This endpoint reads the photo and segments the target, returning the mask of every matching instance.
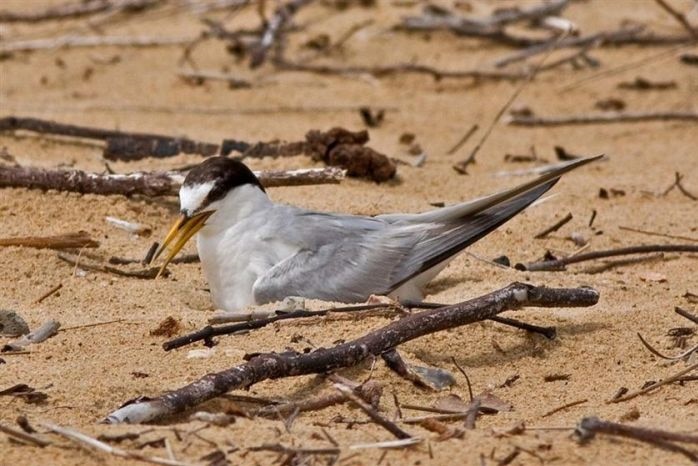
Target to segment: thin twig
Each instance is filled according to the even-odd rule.
[[[528,74],[525,79],[516,89],[509,98],[499,110],[470,154],[467,158],[453,165],[454,170],[461,174],[467,174],[467,169],[469,165],[475,162],[475,158],[477,154],[489,137],[497,123],[498,123],[503,115],[525,88],[535,77],[541,69],[547,59],[554,49],[556,44],[563,40],[568,34],[563,32],[550,46],[549,51],[532,70]]]
[[[451,155],[458,151],[470,138],[479,128],[478,124],[473,124],[467,132],[460,138],[456,144],[447,151],[447,155]]]
[[[105,46],[118,47],[149,47],[178,46],[192,42],[195,38],[191,37],[171,36],[93,36],[68,35],[59,37],[0,42],[0,53],[24,52],[42,50],[50,50],[62,48],[70,48],[101,47]]]
[[[678,235],[674,235],[663,233],[644,230],[630,227],[622,226],[617,227],[622,230],[635,232],[647,235],[654,236],[662,237],[687,241],[698,242],[698,238],[694,238],[685,236]]]
[[[567,223],[573,219],[573,214],[572,216],[571,212],[564,217],[559,221],[535,235],[534,238],[539,239],[545,238],[548,235],[558,230]]]
[[[698,317],[679,307],[675,307],[674,311],[683,317],[684,317],[688,319],[694,323],[698,325]]]
[[[663,359],[668,360],[672,360],[674,361],[683,359],[689,356],[698,349],[698,345],[697,345],[682,353],[676,356],[668,356],[664,355],[657,350],[648,343],[642,336],[638,331],[637,335],[640,340],[645,347],[653,354]]]
[[[0,423],[0,432],[4,433],[10,437],[17,439],[23,442],[32,444],[44,448],[52,443],[39,437],[11,427]]]
[[[657,429],[651,429],[634,426],[630,426],[601,420],[596,417],[588,417],[582,419],[575,432],[583,442],[592,439],[595,433],[600,433],[630,438],[655,445],[668,450],[678,452],[685,455],[693,462],[698,462],[698,455],[672,442],[698,443],[698,436],[687,434],[678,433]]]
[[[587,398],[567,403],[561,406],[555,408],[543,414],[541,417],[544,418],[548,417],[560,411],[588,402]]]
[[[371,406],[355,395],[351,389],[341,384],[334,384],[334,387],[343,394],[355,405],[363,411],[375,422],[399,439],[405,439],[414,437],[414,436],[406,432],[384,416],[379,413]]]
[[[645,254],[659,252],[677,252],[698,253],[698,245],[668,244],[670,245],[645,245],[590,252],[583,254],[579,254],[559,259],[549,260],[524,264],[520,263],[515,266],[516,270],[535,271],[542,271],[565,270],[566,266],[571,264],[617,256],[636,254]]]
[[[610,400],[609,399],[609,403],[614,403],[623,402],[634,398],[638,396],[649,392],[655,389],[668,384],[675,382],[679,379],[686,374],[698,369],[698,363],[696,363],[671,376],[659,381],[652,384],[642,389],[625,395],[621,397]]]
[[[654,0],[657,4],[679,22],[682,27],[696,40],[698,40],[698,31],[690,23],[687,19],[685,15],[677,11],[670,5],[664,0]]]
[[[137,452],[130,451],[115,447],[75,430],[49,423],[42,423],[42,425],[50,431],[77,443],[118,457],[142,461],[154,464],[169,466],[186,466],[189,464],[164,458],[150,457]]]
[[[39,304],[47,298],[52,295],[58,291],[63,287],[63,283],[59,283],[59,284],[52,288],[48,291],[45,293],[35,301],[38,305]]]
[[[523,115],[510,115],[509,124],[517,126],[531,127],[536,126],[554,126],[577,125],[599,124],[616,123],[632,123],[652,121],[698,121],[698,112],[671,112],[651,112],[621,113],[609,114],[605,113],[556,117],[543,117]]]

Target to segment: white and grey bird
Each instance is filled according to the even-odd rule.
[[[251,170],[241,162],[225,157],[212,157],[190,170],[179,192],[181,214],[167,235],[156,257],[171,244],[171,249],[162,267],[161,272],[193,235],[197,234],[198,251],[214,303],[220,310],[237,311],[251,305],[273,302],[292,296],[342,302],[362,302],[372,294],[386,295],[403,300],[423,300],[425,287],[457,254],[513,217],[549,190],[563,174],[599,158],[595,157],[572,161],[517,187],[471,201],[418,214],[390,214],[371,217],[318,212],[273,202]]]

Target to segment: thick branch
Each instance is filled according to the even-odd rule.
[[[107,11],[117,11],[121,10],[140,11],[146,8],[156,5],[161,0],[90,0],[81,2],[69,3],[50,7],[44,10],[26,13],[6,11],[0,11],[0,22],[23,22],[34,23],[49,20],[72,18],[77,18]]]
[[[322,348],[310,353],[270,353],[257,355],[246,363],[217,373],[209,374],[191,384],[148,401],[126,405],[110,414],[104,422],[111,423],[136,423],[149,421],[182,411],[234,389],[245,388],[264,380],[331,371],[340,368],[355,366],[370,356],[376,356],[401,344],[425,335],[487,319],[507,310],[518,309],[524,306],[551,307],[590,306],[598,301],[598,292],[589,288],[567,289],[553,289],[537,287],[520,283],[514,283],[506,287],[475,299],[451,306],[410,315],[356,339],[327,349]]]
[[[79,170],[54,170],[32,167],[17,167],[0,165],[0,188],[6,187],[38,189],[64,191],[105,195],[118,194],[127,196],[136,195],[143,195],[152,197],[172,195],[176,195],[184,179],[184,174],[176,172],[136,172],[128,174],[104,174],[92,173]],[[338,183],[345,177],[345,171],[334,166],[320,169],[274,170],[255,172],[261,183],[266,187],[293,186],[316,184]]]
[[[47,38],[20,40],[0,43],[0,52],[5,53],[20,52],[40,50],[51,50],[60,48],[95,47],[105,46],[122,47],[148,47],[171,46],[178,46],[192,42],[196,38],[192,37],[164,36],[93,36],[67,35],[53,38]]]

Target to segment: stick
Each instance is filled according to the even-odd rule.
[[[687,241],[698,242],[698,238],[694,238],[685,236],[668,234],[657,232],[650,231],[623,226],[617,227],[622,230],[635,232],[647,235],[654,236],[662,237]]]
[[[45,293],[35,301],[38,305],[39,304],[52,295],[58,291],[63,287],[63,283],[59,283],[59,284],[52,288],[48,291]]]
[[[404,431],[394,423],[379,413],[371,406],[355,395],[353,391],[348,386],[337,383],[333,386],[354,404],[367,414],[371,419],[399,439],[406,439],[414,437],[414,436]]]
[[[376,356],[403,343],[428,334],[468,324],[492,317],[508,309],[518,309],[524,306],[552,307],[559,306],[590,306],[598,301],[598,292],[590,288],[567,289],[540,288],[520,283],[514,283],[506,287],[475,299],[451,306],[410,315],[357,339],[326,349],[319,349],[309,353],[269,353],[256,355],[246,363],[220,372],[207,375],[197,381],[148,401],[129,404],[113,412],[104,421],[108,423],[145,422],[176,413],[237,388],[246,387],[270,378],[277,378],[325,372],[339,368],[355,366],[371,356]]]
[[[83,248],[98,248],[99,242],[92,240],[87,232],[82,231],[80,232],[44,237],[37,237],[31,236],[27,237],[5,238],[0,238],[0,247],[15,246],[39,249],[60,249]]]
[[[72,18],[76,18],[106,11],[116,11],[125,10],[140,11],[157,4],[160,0],[91,0],[82,2],[70,3],[48,8],[42,11],[36,11],[27,13],[4,11],[0,11],[0,23],[5,22],[17,22],[36,23],[49,20]]]
[[[536,239],[541,239],[545,238],[548,234],[552,233],[558,230],[567,223],[573,218],[571,211],[562,219],[551,226],[540,232],[533,237]]]
[[[517,126],[524,126],[528,127],[537,126],[553,126],[576,125],[601,124],[612,123],[631,123],[651,121],[698,121],[698,112],[688,112],[648,112],[605,114],[600,114],[578,115],[558,117],[545,117],[514,115],[510,117],[509,124]]]
[[[670,5],[663,0],[655,0],[655,2],[675,19],[679,22],[682,27],[696,40],[698,40],[698,30],[694,29],[692,25],[688,21],[685,15],[677,11]]]
[[[37,329],[23,336],[18,339],[3,346],[0,351],[4,352],[13,351],[19,351],[32,344],[38,344],[57,334],[60,324],[58,321],[53,320],[49,320],[42,325]]]
[[[186,466],[189,464],[164,458],[153,457],[149,457],[137,452],[129,451],[118,447],[114,447],[106,443],[75,430],[49,423],[42,423],[42,426],[57,434],[74,442],[118,457],[143,461],[154,464],[169,466]]]
[[[0,43],[0,53],[24,52],[42,50],[51,50],[61,48],[77,48],[111,46],[114,47],[146,47],[177,46],[189,43],[196,38],[191,37],[163,36],[90,36],[66,35],[53,38],[45,38],[13,41]]]
[[[315,311],[299,310],[288,312],[280,313],[268,317],[248,319],[246,321],[230,325],[215,327],[208,325],[199,330],[163,343],[163,350],[168,351],[199,341],[204,341],[217,336],[233,334],[238,332],[258,329],[282,320],[310,317],[324,316],[330,313],[339,313],[363,311],[390,308],[392,304],[377,303],[336,308],[331,308]],[[266,312],[267,315],[271,313]]]
[[[116,275],[126,277],[144,279],[153,279],[157,278],[159,271],[159,267],[153,267],[146,269],[136,270],[132,271],[128,270],[124,270],[104,264],[96,263],[88,263],[84,261],[80,262],[80,255],[76,255],[63,253],[58,253],[57,257],[61,260],[70,264],[76,268],[78,267],[84,270],[88,270]]]
[[[0,431],[13,438],[18,439],[23,442],[32,444],[44,448],[52,443],[39,437],[35,435],[32,435],[21,430],[18,430],[0,423]]]
[[[480,127],[476,124],[473,124],[467,133],[466,132],[453,147],[447,151],[447,155],[451,155],[458,151],[470,138],[478,129]]]
[[[688,319],[694,323],[698,325],[698,317],[679,307],[675,307],[675,312],[683,317],[687,318]]]
[[[698,369],[698,362],[688,367],[674,375],[667,378],[654,383],[638,391],[627,394],[627,395],[609,400],[609,403],[616,403],[625,401],[629,400],[653,390],[656,388],[663,386],[676,381],[686,374],[694,370]]]
[[[580,400],[574,401],[563,405],[553,409],[543,414],[541,417],[544,418],[548,417],[558,412],[566,409],[572,407],[588,402],[588,399],[585,398]]]
[[[376,66],[355,66],[335,67],[327,65],[316,65],[292,62],[278,57],[273,61],[277,68],[284,71],[304,72],[325,75],[341,75],[345,76],[368,75],[379,78],[401,74],[421,74],[430,76],[437,81],[445,79],[470,79],[481,80],[485,79],[515,81],[526,78],[527,74],[515,72],[505,72],[493,70],[447,70],[439,69],[426,65],[403,63],[394,65]]]
[[[247,89],[253,86],[251,82],[240,78],[234,75],[210,70],[191,70],[187,69],[185,70],[179,70],[177,74],[186,81],[196,83],[202,83],[207,80],[222,81],[226,82],[230,89]]]
[[[686,245],[678,244],[670,245],[645,245],[628,247],[608,250],[596,251],[553,260],[547,260],[538,262],[523,264],[520,263],[515,265],[516,270],[531,271],[544,271],[565,270],[565,267],[570,264],[616,256],[636,254],[643,254],[659,252],[679,252],[698,253],[698,245]]]
[[[698,436],[687,434],[676,433],[658,429],[651,429],[620,424],[601,420],[596,417],[588,417],[582,419],[575,432],[583,442],[592,439],[595,433],[600,433],[630,438],[655,445],[668,450],[682,453],[694,462],[698,462],[698,455],[672,442],[698,443]]]
[[[92,173],[79,170],[54,170],[32,167],[19,167],[0,165],[0,188],[9,187],[64,191],[105,195],[119,194],[124,196],[141,195],[152,197],[177,195],[184,178],[183,174],[176,172],[136,172],[128,174],[104,174]],[[289,170],[271,170],[254,173],[265,187],[296,186],[333,183],[339,183],[345,176],[345,170],[335,167]]]
[[[180,153],[197,154],[208,156],[215,155],[219,149],[219,145],[183,138],[179,138],[158,134],[122,131],[66,124],[48,120],[8,116],[0,119],[0,131],[15,131],[20,130],[29,131],[41,134],[49,134],[106,141],[108,146],[104,149],[104,157],[109,160],[133,161],[148,157],[156,157],[160,158],[174,156]]]

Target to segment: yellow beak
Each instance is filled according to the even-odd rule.
[[[190,217],[181,214],[172,226],[160,247],[153,257],[151,263],[157,259],[167,248],[172,243],[173,243],[169,253],[159,271],[157,277],[163,274],[166,267],[177,254],[182,249],[192,236],[193,236],[204,226],[206,221],[214,211],[205,211]]]

